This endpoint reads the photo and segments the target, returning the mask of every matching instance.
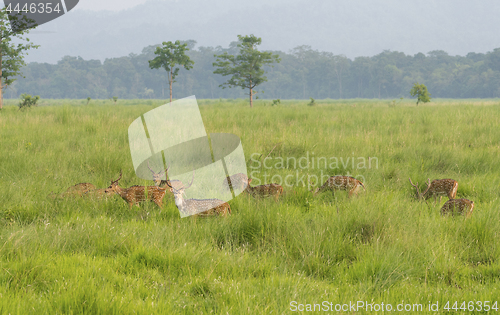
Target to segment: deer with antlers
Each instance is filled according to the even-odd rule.
[[[182,185],[182,187],[178,188],[171,184],[167,181],[166,185],[171,188],[174,195],[176,205],[181,212],[185,215],[208,216],[226,216],[231,214],[231,209],[228,203],[218,199],[184,199],[183,195],[186,189],[190,188],[193,182],[194,178],[194,170],[193,172],[193,177],[190,184],[187,186]],[[207,209],[208,210],[199,211],[203,209]]]
[[[253,181],[250,177],[247,182],[247,186],[245,191],[252,196],[256,198],[260,198],[273,197],[277,200],[278,200],[279,196],[283,194],[283,187],[280,185],[272,183],[270,184],[261,185],[253,187],[249,184]]]
[[[131,210],[133,205],[144,201],[149,200],[157,204],[161,208],[163,208],[163,199],[166,192],[170,189],[166,187],[150,186],[132,186],[128,188],[123,188],[118,185],[118,181],[122,178],[122,172],[120,172],[119,178],[111,183],[110,187],[105,190],[105,193],[113,192],[121,196],[129,205]]]
[[[427,184],[427,189],[421,194],[418,187],[418,182],[415,186],[412,182],[410,177],[409,180],[411,184],[416,190],[416,199],[426,200],[430,198],[430,197],[434,197],[434,201],[436,202],[439,195],[439,202],[441,202],[442,196],[446,196],[450,199],[454,199],[456,196],[458,186],[458,182],[452,179],[444,179],[434,180],[431,182],[429,178],[426,184]]]
[[[442,215],[451,214],[451,215],[460,214],[466,215],[468,217],[472,214],[474,207],[474,202],[467,199],[451,199],[446,202],[445,203],[441,209],[441,213]]]
[[[167,183],[167,180],[172,185],[178,188],[182,187],[182,182],[178,180],[174,180],[170,181],[168,178],[168,171],[170,167],[168,167],[163,171],[158,172],[160,173],[156,173],[150,166],[148,160],[148,167],[152,174],[154,183],[155,183],[155,186],[161,187],[165,187]],[[166,180],[164,179],[162,178],[166,178]]]
[[[333,176],[328,179],[321,187],[319,187],[313,192],[313,196],[315,196],[322,192],[329,190],[331,191],[334,197],[335,190],[343,190],[348,191],[348,197],[351,197],[354,193],[356,196],[362,187],[365,191],[366,190],[362,182],[352,177],[348,176],[336,175],[338,176]]]
[[[226,191],[230,191],[231,187],[234,190],[244,191],[247,188],[248,184],[248,176],[242,173],[238,173],[227,177],[226,178],[223,182],[223,189]]]

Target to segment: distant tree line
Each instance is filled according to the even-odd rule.
[[[315,50],[308,46],[299,46],[287,53],[278,51],[272,52],[280,56],[281,62],[266,69],[268,81],[259,86],[259,97],[270,99],[314,99],[367,98],[389,98],[410,97],[409,93],[414,83],[418,82],[426,85],[433,98],[487,98],[500,97],[500,47],[489,53],[470,53],[465,56],[451,56],[443,51],[432,51],[426,54],[420,53],[411,56],[400,52],[386,51],[372,57],[357,57],[352,60],[344,56]],[[30,63],[22,69],[25,78],[20,78],[5,91],[5,97],[16,98],[23,93],[38,95],[43,98],[54,98],[101,99],[116,96],[121,99],[142,98],[169,98],[167,72],[150,69],[148,61],[154,59],[157,45],[145,47],[140,54],[131,54],[125,57],[107,59],[103,62],[96,60],[84,60],[80,57],[65,56],[57,64],[39,63]],[[185,41],[190,49],[186,54],[195,62],[192,70],[181,69],[174,85],[174,99],[194,95],[198,98],[245,98],[246,91],[239,89],[223,89],[219,87],[227,79],[214,72],[215,54],[237,54],[237,42],[230,43],[229,48],[215,47],[199,47],[195,50],[196,41]]]

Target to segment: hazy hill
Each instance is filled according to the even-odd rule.
[[[310,45],[314,49],[346,55],[351,58],[357,56],[372,56],[386,49],[401,51],[410,54],[442,49],[452,55],[464,55],[470,52],[486,52],[500,46],[500,36],[496,26],[500,9],[500,2],[489,0],[477,2],[450,0],[429,0],[411,1],[389,0],[325,1],[310,2],[301,0],[244,2],[227,0],[214,2],[199,0],[178,1],[151,1],[130,9],[116,12],[106,11],[94,12],[82,10],[75,10],[58,19],[40,27],[38,31],[31,34],[30,38],[42,47],[28,56],[27,61],[47,62],[54,63],[66,55],[81,56],[85,59],[101,59],[128,55],[132,52],[139,54],[143,47],[164,41],[194,39],[202,46],[226,46],[240,34],[254,34],[263,38],[263,49],[286,51],[300,45]]]

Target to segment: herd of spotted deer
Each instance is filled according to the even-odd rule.
[[[157,173],[148,164],[155,186],[132,186],[128,188],[122,188],[117,184],[122,177],[121,171],[118,179],[111,181],[110,186],[104,189],[98,189],[90,183],[80,183],[69,188],[61,195],[51,194],[52,198],[74,196],[91,196],[95,198],[105,198],[117,194],[126,201],[131,209],[134,204],[149,200],[155,203],[163,209],[163,200],[167,192],[173,196],[177,207],[184,215],[209,216],[225,216],[232,213],[228,203],[218,199],[184,199],[183,195],[185,190],[192,186],[194,178],[194,172],[190,184],[185,186],[180,180],[168,180],[168,168],[161,172]],[[426,200],[434,196],[434,202],[446,195],[449,199],[441,208],[441,214],[462,214],[470,217],[474,207],[474,202],[467,199],[455,199],[459,182],[452,179],[439,179],[427,182],[427,189],[421,194],[417,183],[413,184],[410,177],[409,182],[416,190],[416,198],[420,200]],[[268,184],[251,187],[252,179],[241,173],[226,177],[222,186],[227,190],[233,188],[246,193],[255,198],[273,197],[277,200],[283,193],[283,186],[276,184]],[[330,177],[323,185],[312,192],[314,196],[329,189],[333,195],[336,190],[343,190],[348,191],[348,196],[357,195],[361,188],[365,189],[362,182],[350,176],[337,175]],[[198,209],[210,209],[201,212]]]

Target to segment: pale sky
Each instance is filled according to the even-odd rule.
[[[80,0],[78,4],[74,10],[86,10],[99,11],[103,10],[118,11],[131,8],[135,6],[143,3],[148,0],[88,0]]]

